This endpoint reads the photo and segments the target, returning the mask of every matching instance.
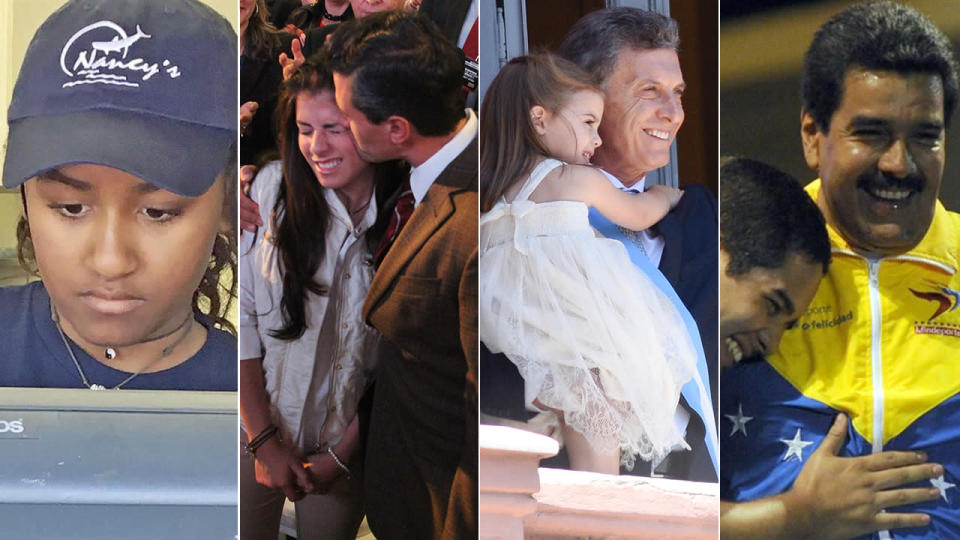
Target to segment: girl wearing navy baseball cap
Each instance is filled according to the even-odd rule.
[[[17,227],[18,257],[40,280],[24,286],[0,289],[0,359],[0,386],[236,390],[236,332],[226,316],[236,291],[235,193],[236,179],[236,35],[227,21],[196,0],[137,1],[85,0],[68,2],[45,21],[31,41],[16,84],[8,115],[9,135],[2,180],[6,188],[21,187],[24,216]]]

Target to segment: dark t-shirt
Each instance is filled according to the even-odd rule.
[[[33,387],[83,388],[79,373],[70,356],[51,317],[50,299],[42,283],[36,282],[21,286],[0,288],[0,386]],[[198,319],[207,329],[207,340],[200,350],[189,360],[169,369],[153,373],[140,374],[124,385],[123,389],[160,389],[237,391],[237,341],[232,335],[212,327],[209,320]],[[89,382],[111,388],[128,378],[130,373],[117,370],[96,361],[74,343],[69,341],[75,355]]]

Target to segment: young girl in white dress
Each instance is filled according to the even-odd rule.
[[[493,353],[504,353],[517,367],[525,383],[525,397],[528,409],[542,411],[562,436],[573,469],[618,474],[620,463],[631,468],[636,458],[659,460],[676,445],[687,447],[673,419],[682,385],[693,376],[697,356],[680,316],[668,298],[632,263],[622,243],[599,236],[587,221],[590,205],[616,224],[635,231],[645,229],[662,219],[681,197],[681,190],[657,185],[638,195],[617,190],[602,172],[590,166],[590,159],[601,142],[597,130],[603,114],[603,94],[588,74],[572,63],[548,54],[512,59],[490,84],[482,108],[480,183],[481,194],[479,322],[480,338]]]

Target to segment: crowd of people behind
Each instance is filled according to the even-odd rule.
[[[466,105],[467,91],[463,86],[465,54],[454,42],[476,26],[476,7],[467,2],[323,1],[302,6],[241,0],[241,179],[249,194],[242,199],[240,265],[240,379],[241,449],[254,459],[241,457],[241,538],[276,538],[285,499],[295,501],[298,538],[354,538],[364,513],[377,538],[460,537],[476,530],[476,154],[477,117]],[[407,496],[397,499],[386,483],[404,485]],[[457,21],[446,33],[432,21]]]

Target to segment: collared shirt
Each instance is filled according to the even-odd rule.
[[[640,247],[654,266],[659,266],[660,261],[664,250],[665,242],[662,237],[653,233],[648,229],[640,231],[623,231],[628,237]],[[628,187],[624,185],[622,181],[610,173],[602,169],[598,169],[605,175],[614,187],[623,191],[630,191],[643,192],[645,189],[645,176],[634,184]]]
[[[464,20],[457,42],[457,46],[462,49],[463,49],[473,26],[477,23],[478,17],[478,4],[477,0],[472,0]]]
[[[313,278],[328,289],[326,294],[307,293],[305,308],[307,326],[301,338],[287,341],[275,338],[269,333],[284,324],[281,306],[283,276],[278,259],[271,216],[282,178],[280,162],[273,162],[262,169],[253,184],[263,223],[255,239],[246,232],[241,239],[239,266],[239,295],[240,359],[262,358],[266,390],[270,398],[271,415],[285,436],[306,453],[337,444],[356,413],[356,407],[371,378],[381,340],[376,330],[363,323],[361,310],[373,273],[372,260],[363,236],[376,219],[376,202],[374,196],[359,223],[354,225],[345,206],[333,190],[323,189],[330,213],[322,261]]]
[[[653,233],[648,229],[637,231],[631,231],[621,227],[621,231],[627,238],[641,249],[654,266],[659,266],[665,245],[665,240],[660,236]],[[645,176],[641,177],[637,182],[628,187],[620,179],[603,169],[599,169],[608,179],[614,187],[623,191],[642,193],[645,189]],[[680,431],[685,433],[689,423],[690,413],[679,404],[675,413],[675,423]],[[674,450],[684,449],[678,444]],[[657,466],[656,462],[653,467]]]
[[[410,177],[411,190],[415,200],[415,207],[418,206],[435,180],[454,159],[459,156],[477,135],[478,123],[476,115],[472,109],[466,109],[467,121],[457,134],[428,159],[419,166],[411,168]]]

